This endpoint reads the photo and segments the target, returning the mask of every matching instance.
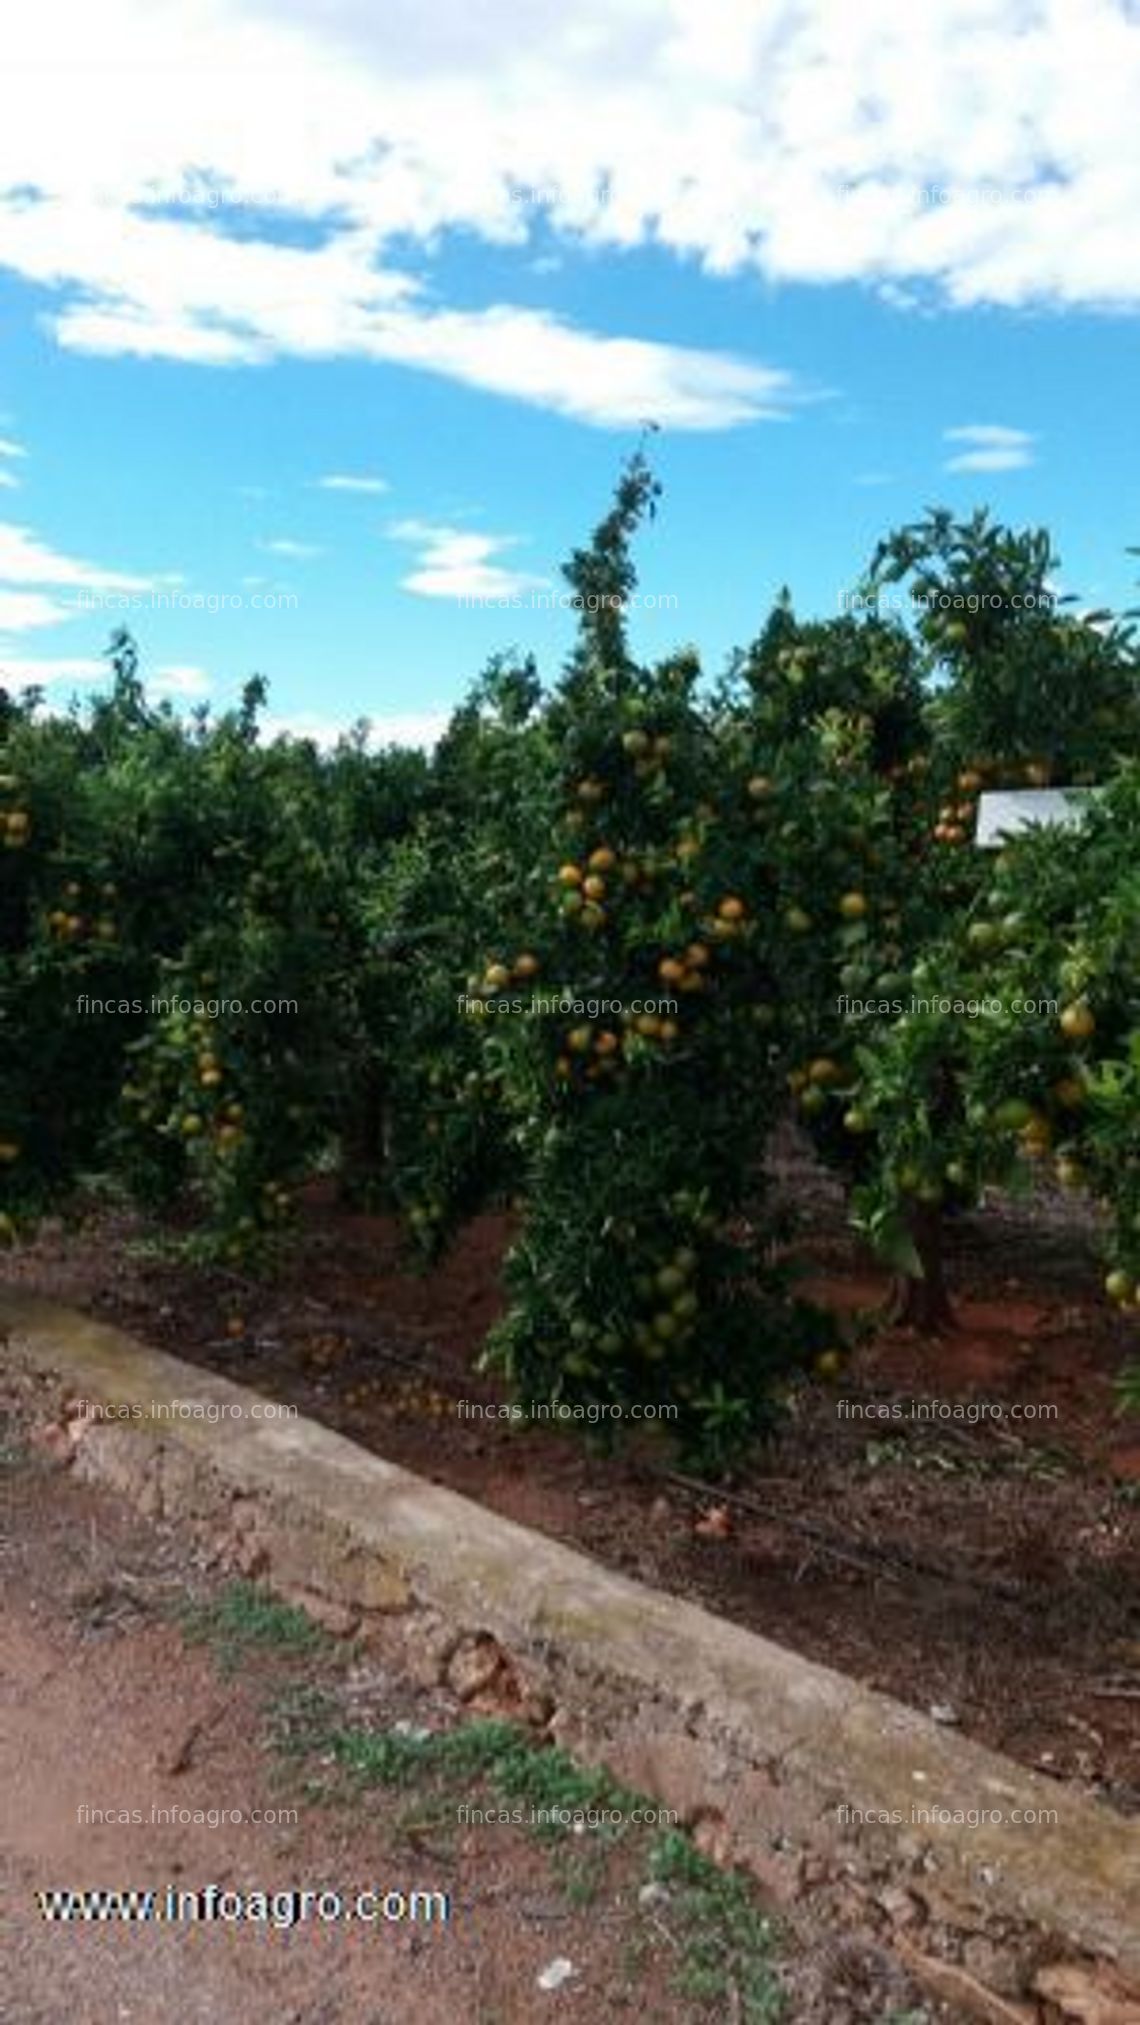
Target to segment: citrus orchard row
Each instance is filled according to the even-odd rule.
[[[765,1419],[797,1370],[835,1371],[842,1353],[829,1322],[796,1298],[771,1246],[763,1148],[788,1107],[850,1188],[854,1217],[900,1274],[900,1297],[917,1319],[945,1320],[939,1237],[944,1214],[1042,1171],[1103,1203],[1111,1222],[1105,1291],[1131,1313],[1140,1283],[1140,687],[1131,628],[1058,617],[1038,596],[1055,562],[1045,538],[935,515],[880,545],[866,583],[913,582],[928,597],[1002,593],[975,614],[799,622],[787,597],[717,685],[687,649],[650,668],[634,660],[626,627],[634,535],[656,501],[651,474],[635,460],[592,541],[566,567],[580,610],[579,642],[548,692],[530,662],[493,661],[432,756],[260,738],[260,684],[224,719],[188,726],[146,703],[129,640],[114,642],[112,684],[87,717],[58,718],[0,694],[0,952],[4,1043],[0,1067],[0,1234],[10,1237],[93,1176],[194,1216],[195,1242],[236,1263],[269,1261],[307,1180],[328,1171],[350,1199],[394,1206],[425,1263],[464,1218],[496,1200],[514,1203],[520,1221],[506,1269],[509,1306],[485,1353],[525,1397],[675,1402],[685,1443],[705,1462],[721,1460]],[[972,848],[979,794],[993,785],[1101,784],[1082,828],[1015,838],[998,854]]]

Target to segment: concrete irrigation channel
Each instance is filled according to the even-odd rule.
[[[73,1468],[205,1543],[215,1564],[264,1581],[324,1621],[374,1643],[420,1681],[449,1683],[473,1708],[505,1709],[679,1813],[709,1853],[752,1870],[792,1919],[806,1878],[841,1871],[845,1889],[881,1903],[920,1905],[945,1945],[953,1999],[991,2019],[1092,2018],[1110,2025],[1140,2019],[1140,1827],[1100,1803],[976,1744],[949,1727],[681,1599],[647,1587],[389,1462],[245,1389],[41,1297],[0,1293],[8,1399]],[[1019,1989],[1001,1994],[952,1964],[963,1937],[999,1945],[1017,1966]],[[1113,1990],[1102,2010],[1040,2010],[1031,1993],[1076,1976]],[[910,1963],[916,1948],[904,1932],[897,1942]]]

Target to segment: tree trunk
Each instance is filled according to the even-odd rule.
[[[946,1332],[957,1325],[946,1284],[944,1267],[942,1214],[939,1207],[915,1203],[908,1218],[908,1228],[921,1264],[921,1275],[901,1274],[896,1277],[888,1305],[888,1318],[892,1323],[915,1328],[934,1334]]]
[[[342,1132],[342,1152],[338,1191],[341,1202],[347,1207],[360,1207],[367,1203],[374,1204],[387,1182],[387,1131],[386,1078],[382,1065],[377,1062],[367,1062],[359,1069],[351,1113],[344,1121]]]

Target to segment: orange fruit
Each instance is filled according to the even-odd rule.
[[[1086,1001],[1081,1000],[1064,1007],[1060,1016],[1060,1028],[1067,1038],[1073,1040],[1084,1040],[1090,1038],[1096,1030],[1096,1018]]]
[[[842,1071],[839,1064],[833,1058],[827,1057],[813,1059],[807,1072],[809,1081],[818,1086],[829,1086],[842,1081]]]

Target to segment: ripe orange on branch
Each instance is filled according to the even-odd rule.
[[[856,921],[864,918],[868,910],[868,903],[865,894],[857,889],[844,894],[839,901],[839,911],[845,920]]]
[[[1083,1040],[1091,1038],[1096,1029],[1096,1018],[1086,1001],[1075,1001],[1063,1008],[1060,1018],[1061,1029],[1067,1038],[1073,1040]]]

